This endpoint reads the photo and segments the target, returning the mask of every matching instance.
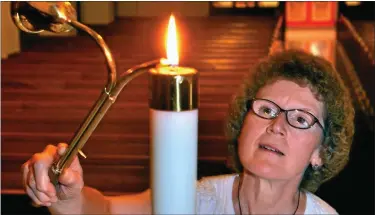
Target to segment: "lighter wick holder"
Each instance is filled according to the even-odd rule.
[[[108,77],[107,82],[100,96],[74,135],[70,142],[68,147],[63,155],[53,163],[49,175],[52,183],[58,185],[58,178],[65,168],[69,166],[75,157],[81,150],[93,132],[124,87],[135,77],[146,72],[160,63],[160,59],[151,61],[132,67],[125,72],[117,79],[116,65],[110,50],[101,36],[92,29],[77,21],[76,16],[76,11],[69,2],[11,2],[11,12],[13,21],[19,29],[25,32],[35,34],[47,31],[58,33],[68,32],[76,28],[85,32],[92,37],[99,46],[105,56],[108,73]]]

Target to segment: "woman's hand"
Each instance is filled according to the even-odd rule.
[[[61,200],[66,200],[78,198],[84,185],[82,174],[82,168],[77,157],[76,156],[69,167],[65,169],[58,179],[58,185],[54,186],[51,182],[48,174],[53,163],[57,159],[63,154],[67,147],[67,144],[60,143],[57,147],[52,145],[48,145],[43,152],[34,154],[31,159],[24,163],[22,167],[23,186],[28,196],[32,199],[34,204],[40,206],[51,206],[52,204]]]

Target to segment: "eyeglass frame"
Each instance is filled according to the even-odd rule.
[[[320,128],[322,129],[324,137],[325,135],[326,137],[326,131],[323,126],[319,121],[313,114],[301,109],[289,109],[287,110],[282,108],[274,102],[270,100],[266,99],[258,98],[252,98],[247,101],[246,104],[247,111],[252,110],[256,116],[257,116],[264,119],[271,120],[276,118],[281,114],[279,113],[285,112],[285,116],[287,123],[291,126],[295,128],[304,130],[309,129],[317,123]],[[312,124],[305,128],[302,128],[294,126],[290,123],[287,116],[289,111],[300,111],[306,113],[310,115],[314,118],[314,122]],[[256,112],[253,108],[253,102],[257,100],[261,100],[269,102],[275,105],[279,110],[275,117],[270,118],[266,118],[259,115]]]

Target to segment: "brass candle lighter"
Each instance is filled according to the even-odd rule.
[[[160,63],[161,59],[154,60],[137,65],[129,69],[125,72],[117,79],[116,65],[110,50],[101,36],[92,29],[77,21],[75,8],[68,2],[16,2],[11,2],[11,10],[12,18],[16,26],[22,31],[33,34],[37,34],[46,31],[57,33],[69,32],[75,28],[84,31],[93,38],[100,48],[105,57],[107,66],[108,74],[107,82],[100,96],[95,103],[81,125],[72,138],[66,151],[51,167],[50,176],[51,182],[56,185],[58,182],[58,177],[66,167],[70,165],[76,155],[80,153],[85,157],[81,150],[103,117],[127,84],[137,76],[146,72]]]

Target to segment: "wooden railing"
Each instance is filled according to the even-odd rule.
[[[357,99],[362,100],[358,102],[361,104],[363,110],[370,115],[374,114],[373,108],[375,104],[375,92],[373,89],[373,80],[375,80],[375,61],[374,57],[368,47],[359,34],[355,29],[349,20],[345,17],[341,15],[338,24],[338,41],[345,51],[345,62],[340,62],[345,64],[347,68],[346,70],[349,71],[348,75],[353,83],[353,87],[356,94]]]
[[[372,65],[375,65],[375,57],[367,44],[360,35],[354,26],[350,21],[350,20],[343,15],[341,13],[340,18],[340,20],[347,28],[353,36],[353,37],[359,45],[360,45],[362,49],[366,54],[368,58]]]
[[[275,27],[273,31],[272,37],[269,49],[269,54],[271,54],[275,52],[282,51],[284,50],[284,42],[282,38],[284,33],[283,31],[284,17],[283,15],[279,16],[279,17]]]

